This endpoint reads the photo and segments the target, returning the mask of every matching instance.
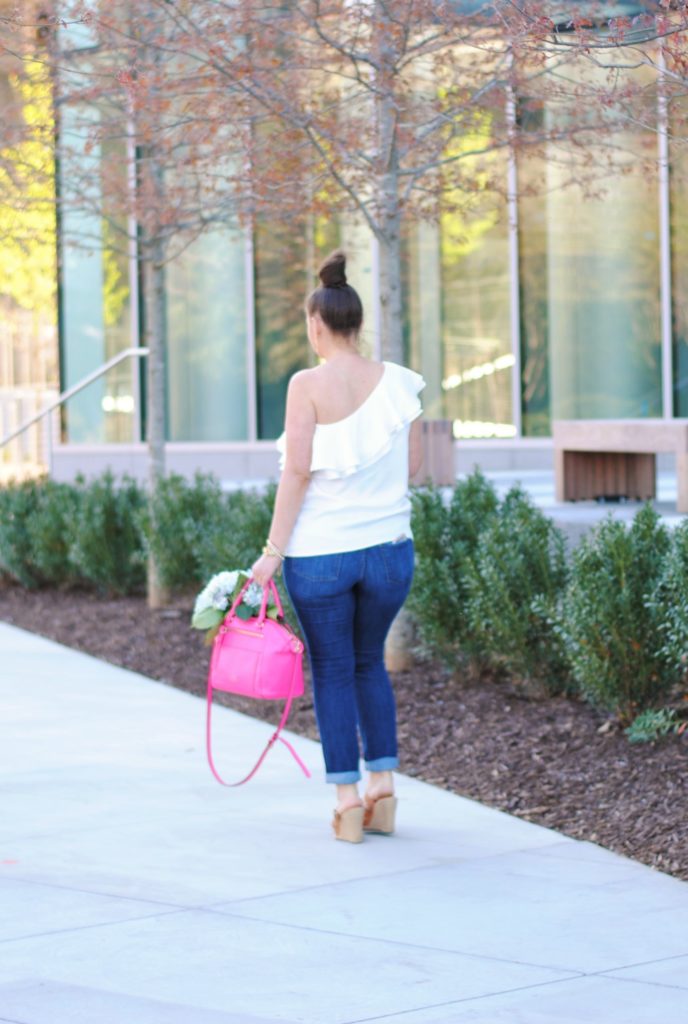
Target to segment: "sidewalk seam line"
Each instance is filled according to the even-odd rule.
[[[618,981],[625,983],[632,984],[651,985],[649,986],[664,988],[685,993],[688,999],[688,986],[681,986],[665,982],[653,981],[637,978],[620,978],[613,975],[608,975],[601,973],[597,977],[609,978],[609,980]]]
[[[169,911],[111,921],[103,921],[91,924],[60,928],[32,934],[0,939],[0,945],[4,945],[44,938],[57,935],[63,935],[92,929],[109,927],[170,916],[192,912],[195,908],[178,908]]]
[[[467,957],[473,959],[506,964],[561,973],[574,977],[584,976],[584,972],[571,968],[556,967],[528,962],[514,960],[504,957],[498,957],[468,952],[458,949],[450,949],[439,946],[430,946],[388,938],[361,934],[328,930],[308,925],[302,925],[286,922],[253,917],[246,915],[230,913],[204,908],[206,912],[219,916],[230,917],[262,924],[322,935],[328,935],[340,938],[367,941],[435,953],[442,953],[450,955]]]
[[[372,874],[358,875],[343,879],[323,882],[312,885],[267,893],[263,895],[242,897],[202,905],[197,909],[212,909],[218,907],[243,904],[249,902],[257,902],[268,899],[317,891],[324,888],[334,888],[369,881],[378,881],[382,879],[395,879],[408,874],[421,871],[426,872],[444,869],[451,866],[465,865],[477,862],[489,861],[504,856],[510,856],[514,854],[529,853],[534,847],[521,847],[511,850],[506,850],[482,856],[478,855],[470,858],[448,858],[440,863],[421,864],[395,871],[387,871],[382,874]]]
[[[9,882],[40,886],[66,892],[75,893],[112,899],[142,903],[154,906],[166,907],[183,910],[190,909],[197,909],[196,905],[179,904],[165,901],[119,894],[92,889],[86,889],[63,884],[23,878],[7,878],[0,878],[0,886],[5,882]]]
[[[562,978],[509,989],[486,993],[483,995],[463,997],[449,1001],[406,1009],[389,1014],[377,1015],[373,1017],[357,1018],[343,1022],[343,1024],[371,1024],[376,1021],[385,1021],[400,1018],[411,1013],[415,1013],[452,1006],[472,1001],[484,1000],[489,998],[541,988],[563,983],[572,979]]]

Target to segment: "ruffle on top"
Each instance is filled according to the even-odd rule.
[[[391,450],[395,435],[423,413],[418,394],[425,386],[425,380],[420,374],[394,363],[384,361],[385,370],[379,382],[361,406],[345,418],[330,424],[316,424],[313,440],[311,471],[326,479],[335,479],[348,476],[376,462]],[[286,437],[284,432],[276,442],[280,456],[280,469],[284,468],[286,453]]]

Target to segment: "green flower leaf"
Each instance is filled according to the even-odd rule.
[[[192,615],[191,625],[194,629],[205,630],[213,628],[219,625],[224,618],[225,612],[215,608],[207,608]]]
[[[236,599],[249,578],[249,574],[241,570],[238,573],[238,580],[229,600],[230,607]]]

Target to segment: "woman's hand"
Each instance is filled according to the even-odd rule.
[[[279,569],[281,565],[281,559],[275,555],[266,554],[261,556],[251,567],[251,575],[261,586],[265,586]]]

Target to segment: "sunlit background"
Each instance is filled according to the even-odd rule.
[[[659,136],[670,137],[673,118],[686,115],[676,104],[664,111],[648,78],[645,120],[607,140],[595,189],[561,188],[566,172],[565,144],[553,143],[534,154],[494,152],[488,175],[500,188],[478,190],[461,214],[449,211],[436,222],[407,223],[403,246],[404,337],[407,363],[426,377],[425,407],[428,417],[449,419],[457,441],[492,440],[495,446],[550,436],[552,418],[650,417],[688,414],[688,170],[682,149],[672,148],[669,175],[647,172]],[[167,270],[167,435],[170,442],[204,444],[272,442],[282,430],[286,384],[293,371],[309,363],[302,307],[320,257],[339,244],[350,254],[349,278],[362,294],[366,310],[363,343],[372,355],[380,351],[375,296],[376,246],[366,226],[350,218],[305,217],[285,226],[258,219],[251,230],[228,227],[203,234]],[[125,144],[87,148],[88,123],[100,110],[65,107],[55,131],[77,149],[81,141],[92,194],[67,204],[59,224],[55,224],[53,191],[70,198],[71,179],[53,159],[51,140],[37,130],[15,155],[19,174],[0,178],[2,237],[14,236],[0,248],[0,426],[5,434],[62,389],[68,388],[118,352],[141,343],[145,324],[141,300],[141,271],[134,248],[122,242],[129,227],[101,210],[103,168],[126,167]],[[145,390],[140,365],[124,362],[66,405],[64,411],[5,450],[4,460],[40,466],[46,431],[61,445],[137,444],[145,435]],[[51,96],[44,66],[38,63],[21,76],[8,58],[0,66],[0,103],[27,124],[45,124]],[[546,102],[534,111],[519,97],[515,115],[537,127],[558,125],[567,111]],[[14,212],[10,193],[20,188],[46,199],[24,215]],[[668,396],[662,317],[662,303],[670,312],[671,392]],[[663,282],[660,273],[663,240],[669,244],[670,276]],[[671,219],[661,224],[662,195]]]

